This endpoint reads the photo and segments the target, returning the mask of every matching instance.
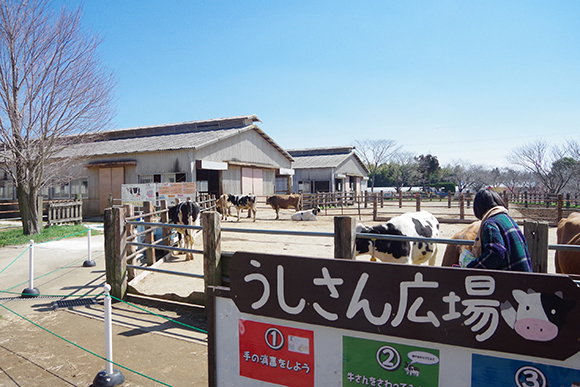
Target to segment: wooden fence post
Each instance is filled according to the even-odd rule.
[[[105,209],[104,220],[106,275],[106,282],[111,285],[111,295],[118,298],[124,299],[127,289],[126,245],[126,229],[124,209],[118,207],[114,208],[109,208]]]
[[[532,271],[538,273],[547,273],[548,261],[547,263],[548,249],[548,240],[549,234],[547,222],[530,221],[526,220],[524,222],[524,235],[526,239],[532,263]]]
[[[377,217],[378,209],[378,199],[377,194],[374,194],[373,197],[373,221],[376,221]]]
[[[563,194],[559,194],[558,196],[557,205],[557,221],[561,220],[563,216]]]
[[[448,208],[451,208],[452,197],[451,196],[451,191],[448,191]]]
[[[221,231],[220,214],[214,211],[202,212],[203,241],[204,251],[204,293],[206,293],[208,286],[222,286],[221,254]]]
[[[402,201],[403,193],[402,195],[402,190],[403,189],[399,190],[399,208],[402,208]]]
[[[134,204],[126,204],[123,206],[124,210],[125,218],[130,218],[134,216]],[[135,233],[135,226],[129,223],[126,227],[126,237],[128,238]],[[126,246],[126,255],[130,256],[137,250],[137,246]],[[128,271],[128,281],[131,281],[135,276],[135,269],[128,268],[127,273]],[[135,261],[135,257],[127,259],[127,264],[133,265]],[[139,241],[133,238],[132,242],[137,242]]]
[[[524,207],[527,208],[528,208],[528,192],[526,191],[524,191]]]
[[[461,218],[461,220],[465,219],[465,215],[464,198],[463,193],[460,193],[459,198],[460,220]]]
[[[421,195],[420,193],[416,193],[416,210],[418,213],[421,209]]]
[[[334,258],[343,259],[354,260],[355,256],[356,223],[353,217],[345,217],[334,217]]]
[[[156,261],[156,253],[154,248],[149,248],[146,252],[146,260],[147,266],[153,265]],[[143,204],[145,214],[149,214],[154,212],[154,207],[152,202],[148,201],[144,201]],[[154,231],[150,231],[145,234],[145,244],[153,244],[154,240]],[[152,215],[144,216],[144,222],[152,222]],[[145,226],[145,229],[153,227],[150,226]]]

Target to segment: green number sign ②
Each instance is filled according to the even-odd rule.
[[[435,387],[439,385],[439,351],[437,350],[352,337],[343,336],[343,386],[354,385],[370,385],[382,387],[397,385],[406,385],[410,387],[426,386]]]

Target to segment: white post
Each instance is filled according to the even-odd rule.
[[[21,297],[34,297],[39,295],[40,293],[38,289],[34,287],[34,255],[33,251],[34,241],[30,239],[29,254],[29,287],[23,290]]]
[[[30,242],[29,253],[29,288],[32,289],[34,288],[34,241],[30,239],[29,244]]]
[[[107,361],[105,370],[99,372],[93,381],[93,387],[109,387],[121,385],[125,382],[125,377],[120,371],[113,368],[112,330],[111,296],[110,297],[111,286],[105,283],[104,288],[105,293],[104,304],[105,339],[106,360]]]
[[[84,267],[93,267],[96,265],[95,261],[92,260],[91,255],[91,230],[89,227],[87,231],[88,245],[88,256],[87,260],[84,261],[83,266]]]
[[[87,231],[88,243],[88,260],[91,261],[91,231],[90,227]]]
[[[105,284],[104,287],[105,292],[104,305],[105,334],[105,343],[107,364],[106,365],[106,370],[107,374],[113,374],[113,366],[112,361],[113,361],[112,338],[112,327],[111,304],[111,300],[110,293],[111,287],[109,284]]]

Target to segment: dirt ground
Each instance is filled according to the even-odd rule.
[[[104,361],[78,348],[75,344],[92,350],[102,356],[104,351],[101,305],[53,311],[48,300],[37,299],[33,301],[18,301],[36,303],[25,317],[31,321],[9,314],[0,319],[0,387],[90,386],[95,375],[106,367]],[[115,304],[114,345],[114,361],[154,379],[150,379],[127,370],[122,370],[127,380],[122,386],[140,387],[164,385],[177,386],[207,386],[207,336],[122,304]],[[373,224],[369,215],[359,218],[356,210],[345,213],[337,211],[320,216],[317,222],[294,222],[290,220],[291,211],[281,211],[279,220],[275,220],[275,212],[270,209],[259,209],[256,222],[243,217],[238,223],[234,216],[222,222],[222,251],[248,251],[327,258],[333,258],[333,237],[273,235],[235,232],[241,230],[281,230],[334,233],[334,216],[353,216],[362,223]],[[185,295],[202,285],[201,281],[189,278],[172,279],[155,274],[146,277],[139,283],[145,293],[172,292]],[[163,310],[148,306],[150,311],[174,318],[183,323],[205,329],[203,311],[194,309],[178,310]],[[201,254],[196,256],[193,262],[184,262],[184,255],[178,255],[163,264],[165,269],[201,273],[203,269]],[[441,223],[439,238],[449,238],[466,225],[460,224]],[[437,265],[440,265],[446,245],[439,245]],[[555,228],[550,228],[550,244],[555,243]],[[201,236],[197,236],[194,248],[201,249]],[[548,257],[551,264],[548,272],[553,272],[553,251]],[[102,275],[95,285],[102,285]],[[368,256],[358,258],[369,260]],[[54,335],[65,337],[66,341]],[[98,265],[105,265],[97,260]]]

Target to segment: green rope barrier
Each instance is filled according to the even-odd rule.
[[[85,259],[81,259],[64,266],[56,269],[52,271],[36,277],[34,277],[35,280],[49,275],[59,271],[62,270],[66,269],[73,265],[77,264],[81,262],[84,262]],[[15,288],[23,285],[27,283],[29,281],[28,280],[13,286],[4,290],[0,290],[0,293],[3,293]]]
[[[158,314],[155,313],[143,308],[139,307],[134,304],[128,302],[111,295],[111,298],[126,304],[135,308],[151,314],[164,319],[168,321],[173,322],[177,324],[182,325],[191,329],[202,333],[207,334],[207,331],[201,329],[181,322],[177,321],[165,316]]]
[[[1,271],[0,270],[0,274],[2,273],[8,268],[17,260],[27,251],[29,250],[30,246],[28,246],[24,251],[9,264]]]
[[[146,375],[115,362],[107,360],[106,358],[91,351],[63,337],[47,329],[27,318],[21,315],[7,307],[1,304],[0,303],[0,307],[4,308],[19,317],[39,328],[68,343],[82,350],[114,365],[141,376],[158,383],[170,387],[174,387],[171,385],[163,382]]]

